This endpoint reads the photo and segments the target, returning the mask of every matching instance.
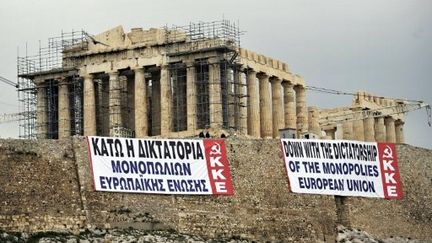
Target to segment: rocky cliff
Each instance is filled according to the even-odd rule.
[[[173,229],[179,232],[207,237],[236,237],[254,240],[287,240],[308,242],[322,240],[334,241],[337,219],[335,201],[332,196],[308,195],[289,193],[286,175],[277,140],[227,139],[226,142],[235,192],[235,196],[180,196],[94,192],[87,153],[87,145],[82,137],[69,140],[0,140],[0,223],[0,229],[7,231],[33,232],[70,230],[76,232],[88,228],[130,227],[143,230]],[[432,166],[432,151],[407,145],[397,145],[399,163],[405,198],[399,201],[367,198],[349,198],[348,203],[350,214],[346,215],[354,228],[360,228],[381,238],[393,236],[409,237],[419,239],[432,239]]]

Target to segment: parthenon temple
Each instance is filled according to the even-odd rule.
[[[40,51],[41,55],[36,58],[26,56],[18,59],[18,73],[20,79],[29,81],[28,89],[36,92],[25,92],[22,99],[28,103],[34,98],[36,106],[35,117],[29,115],[28,120],[22,127],[25,134],[42,139],[67,138],[74,135],[86,135],[137,137],[159,136],[164,137],[192,137],[203,131],[212,131],[213,135],[236,133],[256,138],[279,138],[281,129],[291,129],[297,138],[312,132],[318,137],[403,142],[403,116],[395,116],[361,119],[353,119],[357,110],[375,109],[395,101],[377,100],[365,95],[358,95],[352,107],[324,110],[306,106],[305,82],[301,76],[293,74],[285,62],[240,47],[240,31],[236,25],[224,20],[215,22],[191,24],[184,27],[142,29],[136,27],[126,33],[120,25],[97,35],[91,35],[85,32],[62,33],[62,37],[49,39],[49,47]],[[351,117],[348,122],[330,118],[336,113]]]

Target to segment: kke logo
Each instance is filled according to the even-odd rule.
[[[209,178],[212,186],[212,190],[217,194],[233,194],[232,185],[231,186],[229,167],[228,159],[226,153],[225,145],[223,140],[204,140],[205,145],[206,149],[206,153]]]
[[[219,155],[223,154],[221,152],[221,148],[220,144],[215,142],[214,145],[212,145],[210,149],[211,151],[210,150],[210,155]]]
[[[394,144],[379,144],[380,156],[381,165],[381,169],[383,176],[382,178],[385,196],[385,198],[393,198],[397,199],[402,198],[402,194],[401,185],[398,167],[397,162],[397,157],[395,151]]]
[[[393,159],[393,151],[387,144],[386,147],[384,150],[383,158],[389,159]]]
[[[211,146],[210,151],[210,166],[211,176],[215,183],[216,188],[215,188],[217,192],[222,192],[226,193],[227,192],[226,183],[226,178],[223,174],[224,170],[225,170],[224,165],[221,161],[222,155],[221,148],[220,144],[215,142],[214,145]]]

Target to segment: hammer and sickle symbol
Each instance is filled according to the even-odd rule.
[[[211,146],[210,151],[210,155],[217,155],[221,154],[221,147],[219,143],[215,143],[215,144]]]
[[[383,152],[384,152],[383,157],[384,158],[393,158],[393,152],[391,148],[387,145],[386,146],[386,147]]]

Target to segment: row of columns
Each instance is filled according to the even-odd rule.
[[[58,115],[57,113],[58,121],[58,138],[65,138],[70,137],[71,133],[71,115],[68,83],[65,78],[60,78],[62,79],[58,79]],[[47,101],[48,97],[47,90],[44,80],[36,80],[37,98],[37,113],[36,117],[37,121],[37,138],[42,139],[48,138],[48,107]]]
[[[247,71],[247,93],[248,97],[247,116],[247,126],[248,134],[254,137],[270,138],[279,136],[279,129],[286,128],[296,129],[301,134],[307,132],[307,123],[305,95],[305,90],[303,86],[298,85],[294,86],[291,82],[275,77],[270,77],[264,73],[258,73],[251,69]],[[258,77],[258,86],[256,81]]]
[[[144,73],[146,72],[143,67],[133,68],[134,74],[134,112],[135,116],[134,123],[136,137],[145,137],[149,135],[148,118],[147,97],[147,87]],[[153,100],[160,108],[160,117],[153,119],[160,122],[160,127],[161,135],[165,136],[169,134],[171,130],[172,124],[171,113],[172,115],[172,101],[170,85],[170,81],[168,67],[165,65],[161,66],[160,77],[160,90],[153,89]],[[84,79],[84,135],[96,135],[96,108],[95,93],[92,74],[83,75]],[[109,120],[110,128],[123,126],[124,122],[121,115],[121,91],[119,85],[119,72],[109,72]],[[195,67],[187,67],[187,103],[188,109],[187,122],[188,130],[196,127],[196,120],[195,116],[196,110],[196,91],[194,86],[195,80]],[[213,116],[213,123],[220,122],[217,118]],[[210,106],[210,109],[216,110],[219,108]],[[212,87],[215,91],[218,87]]]
[[[248,134],[254,137],[262,137],[267,138],[278,137],[280,128],[292,128],[302,132],[308,131],[320,135],[320,130],[318,122],[318,110],[314,107],[309,107],[307,118],[304,86],[295,86],[291,83],[262,73],[258,73],[249,69],[246,74],[248,103],[246,125]],[[390,117],[382,117],[361,119],[361,117],[355,117],[354,121],[344,122],[342,126],[342,138],[363,141],[395,142],[400,143],[404,142],[403,122]],[[147,88],[143,67],[133,69],[135,73],[134,92],[134,110],[135,117],[134,121],[136,137],[145,137],[149,135],[147,101]],[[96,112],[96,100],[93,74],[83,75],[84,93],[84,135],[97,135]],[[58,85],[58,138],[68,138],[71,134],[71,113],[68,84],[65,79],[60,79]],[[221,88],[217,78],[221,75],[217,64],[209,65],[209,73],[210,125],[215,126],[222,124],[222,104],[220,92]],[[160,112],[161,134],[166,135],[170,132],[171,124],[171,96],[168,71],[167,67],[162,67],[160,78],[160,89],[159,98]],[[124,126],[121,114],[121,95],[118,72],[109,72],[109,127]],[[187,99],[187,131],[194,131],[197,125],[196,108],[195,67],[191,64],[187,69],[186,91]],[[42,82],[38,82],[37,108],[38,138],[47,138],[47,91]]]
[[[246,128],[245,132],[254,137],[270,138],[279,136],[279,129],[286,128],[297,129],[301,132],[306,132],[307,128],[305,93],[304,86],[294,85],[290,82],[282,79],[249,69],[246,73],[246,91],[241,85],[234,87],[235,92],[239,92],[243,103],[247,108],[237,108],[234,113],[240,113],[248,118],[242,119],[236,118],[236,123]],[[136,137],[146,137],[149,133],[147,99],[147,87],[143,67],[133,68],[134,74],[134,124]],[[83,122],[84,135],[97,135],[97,122],[96,115],[98,107],[95,93],[94,74],[83,74]],[[160,125],[161,135],[167,135],[171,132],[172,122],[172,101],[168,65],[163,65],[160,72],[160,90],[153,98],[158,101],[160,108]],[[221,87],[221,71],[219,63],[210,63],[209,68],[209,105],[210,127],[220,127],[223,123]],[[109,80],[109,125],[110,131],[114,127],[122,127],[124,123],[122,115],[120,80],[118,71],[108,72]],[[186,65],[187,131],[196,131],[197,123],[197,98],[195,65]],[[59,125],[59,138],[68,138],[71,134],[71,113],[68,86],[66,80],[60,80],[59,85],[58,109]],[[37,102],[38,110],[37,117],[39,138],[46,138],[47,131],[46,102],[47,95],[45,90],[42,86],[38,91]],[[233,76],[237,83],[241,82],[241,73],[236,71]]]
[[[144,71],[143,67],[134,69],[135,74],[134,91],[135,93],[133,102],[135,103],[135,108],[134,112],[135,116],[134,122],[135,127],[136,137],[143,137],[148,135],[147,101],[146,99],[147,87],[145,81]],[[83,115],[84,119],[84,135],[97,135],[96,109],[100,109],[96,105],[94,82],[94,74],[86,74],[82,75],[83,79],[84,87],[83,97],[84,109]],[[120,85],[119,71],[108,72],[109,80],[109,124],[110,134],[115,127],[123,127],[125,124],[125,119],[122,115],[122,107],[121,103],[122,99],[122,91]],[[163,87],[161,82],[161,89]]]
[[[91,74],[81,75],[83,79],[83,125],[84,135],[96,135],[97,133],[96,104],[97,104],[96,99],[94,83],[94,76]],[[58,81],[58,139],[67,138],[71,136],[71,112],[69,88],[67,80],[61,77]],[[121,93],[118,72],[109,73],[109,120],[110,128],[123,125],[121,105]],[[37,84],[37,138],[48,138],[47,96],[47,90],[43,81],[38,81]],[[142,114],[139,109],[146,109],[146,105],[142,107],[139,107],[137,114]],[[144,96],[135,96],[136,99],[145,99]],[[139,78],[140,74],[136,76]],[[144,76],[142,71],[142,77]]]
[[[342,132],[343,130],[342,139],[348,139],[362,141],[374,141],[383,142],[400,143],[404,143],[404,134],[403,130],[404,122],[396,120],[392,117],[388,116],[386,117],[378,117],[376,118],[370,117],[363,119],[357,119],[353,121],[347,121],[342,124]]]

